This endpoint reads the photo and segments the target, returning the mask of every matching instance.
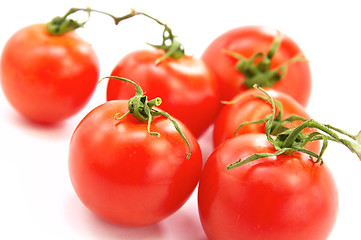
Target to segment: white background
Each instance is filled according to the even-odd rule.
[[[199,57],[210,42],[223,32],[242,25],[263,25],[276,28],[288,35],[296,41],[310,61],[313,80],[312,96],[306,111],[315,119],[324,123],[329,123],[354,133],[361,129],[361,124],[359,111],[361,78],[360,74],[361,32],[361,16],[357,1],[280,1],[276,0],[270,1],[160,1],[42,1],[38,0],[26,1],[13,0],[0,7],[0,52],[9,37],[17,30],[33,23],[46,22],[58,15],[62,15],[72,7],[88,7],[109,12],[119,16],[125,15],[132,8],[145,12],[167,23],[185,46],[187,54]],[[195,193],[179,212],[157,224],[139,228],[131,228],[112,225],[95,216],[83,206],[76,196],[71,185],[67,170],[67,159],[69,140],[74,129],[84,115],[98,105],[105,101],[106,82],[102,82],[98,87],[91,101],[79,114],[60,124],[52,127],[47,127],[35,125],[25,120],[14,111],[0,91],[0,239],[120,239],[181,239],[198,240],[205,239],[198,217]],[[92,44],[100,60],[101,77],[108,76],[115,65],[125,53],[141,48],[148,48],[145,42],[160,43],[162,28],[140,15],[114,27],[111,18],[93,13],[91,19],[78,33]],[[361,162],[345,148],[331,143],[324,158],[326,163],[333,173],[339,189],[340,203],[338,219],[330,239],[361,239],[361,230],[359,223],[361,212]],[[207,154],[207,136],[199,141]]]

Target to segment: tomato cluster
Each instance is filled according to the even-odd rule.
[[[107,101],[87,114],[77,126],[70,141],[69,158],[69,174],[76,193],[85,206],[96,214],[109,221],[120,225],[139,226],[156,223],[174,213],[186,202],[198,185],[198,203],[200,220],[208,239],[325,239],[330,235],[337,216],[338,204],[338,192],[332,175],[322,159],[327,140],[339,141],[345,145],[350,144],[331,132],[327,138],[319,134],[319,129],[328,133],[330,128],[310,120],[305,108],[311,93],[311,78],[309,65],[301,50],[291,38],[276,30],[257,26],[243,26],[224,33],[210,44],[199,59],[185,54],[181,44],[175,41],[170,28],[157,20],[164,27],[163,44],[148,50],[137,50],[121,58],[110,74],[106,93]],[[11,37],[5,46],[1,58],[1,83],[3,91],[12,106],[25,117],[36,122],[49,124],[61,121],[75,114],[89,101],[99,79],[99,63],[93,48],[75,33],[75,29],[83,25],[67,20],[67,16],[80,10],[93,12],[93,9],[72,9],[62,18],[55,18],[51,23],[32,25],[20,30]],[[203,163],[201,149],[197,140],[212,125],[214,152]],[[150,16],[133,10],[124,19],[137,15]]]

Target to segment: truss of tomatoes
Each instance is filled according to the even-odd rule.
[[[77,126],[71,139],[69,153],[69,174],[76,193],[85,206],[100,217],[119,225],[138,226],[149,225],[160,221],[177,211],[188,199],[198,184],[198,208],[203,229],[209,239],[300,239],[323,240],[329,236],[336,220],[338,208],[338,193],[332,174],[323,161],[322,156],[329,140],[339,142],[361,157],[360,135],[352,135],[331,126],[320,124],[309,117],[305,111],[311,91],[311,77],[308,63],[301,50],[291,38],[273,29],[255,26],[239,27],[222,34],[207,47],[200,59],[185,55],[181,44],[175,41],[170,27],[151,17],[165,27],[162,44],[150,50],[140,50],[132,52],[120,60],[112,71],[107,90],[107,102],[90,111]],[[13,35],[5,46],[1,59],[1,84],[6,97],[14,108],[26,117],[39,123],[53,123],[66,119],[80,110],[87,102],[93,93],[99,73],[98,61],[91,47],[76,35],[73,30],[83,25],[72,21],[65,21],[68,15],[81,10],[89,12],[96,11],[91,9],[72,9],[62,18],[55,18],[50,25],[41,24],[28,26]],[[214,122],[213,142],[216,148],[202,168],[202,155],[197,139]],[[117,18],[109,14],[116,22],[137,15],[149,15],[133,11],[124,18]],[[338,137],[340,133],[350,137],[355,142]],[[221,109],[220,100],[228,101]],[[164,102],[160,110],[161,98]]]
[[[345,134],[356,142],[343,139],[329,129],[340,131],[330,126],[326,126],[310,120],[305,110],[310,94],[311,85],[310,70],[301,50],[289,37],[272,29],[253,26],[235,28],[223,34],[213,41],[204,52],[202,58],[215,73],[220,89],[221,99],[226,101],[214,124],[213,143],[216,148],[207,161],[202,172],[198,190],[198,205],[200,218],[204,231],[209,239],[310,239],[319,240],[326,239],[331,233],[337,217],[339,202],[337,188],[332,174],[323,162],[322,157],[329,140],[343,143],[360,157],[360,135]],[[268,89],[268,93],[250,89],[254,84]],[[324,131],[328,136],[319,133]]]
[[[338,193],[332,174],[321,159],[329,140],[344,144],[361,158],[359,144],[340,138],[337,134],[346,132],[320,124],[309,118],[304,108],[310,95],[311,83],[309,66],[298,46],[288,36],[259,27],[246,27],[232,30],[217,38],[205,51],[202,57],[203,62],[183,55],[179,58],[163,57],[168,52],[163,49],[133,52],[123,58],[114,69],[107,90],[108,102],[89,113],[78,126],[73,135],[70,148],[69,169],[73,185],[79,197],[87,207],[101,217],[117,224],[138,226],[158,222],[176,211],[188,198],[199,181],[198,196],[199,214],[203,229],[209,239],[327,239],[333,228],[338,212]],[[115,75],[123,75],[132,78],[154,98],[157,93],[165,98],[165,108],[178,118],[179,125],[184,133],[185,139],[161,116],[154,117],[151,124],[147,121],[139,122],[126,113],[132,109],[133,105],[117,99],[130,97],[129,81],[121,82]],[[202,168],[201,153],[196,139],[214,121],[214,142],[217,147]],[[235,101],[223,107],[216,120],[218,110],[210,111],[217,99]],[[189,99],[188,92],[200,99],[194,99],[194,108],[181,101]],[[255,85],[267,88],[271,94],[263,91],[263,95],[251,89]],[[189,140],[190,160],[185,158],[186,146],[183,139]],[[151,129],[160,133],[158,138],[149,134]],[[198,88],[202,88],[208,95],[197,94]],[[201,127],[197,113],[204,118]],[[345,134],[357,141],[361,137]],[[115,115],[126,115],[120,119],[114,118]],[[193,66],[200,72],[194,71]],[[215,92],[219,89],[219,96]]]

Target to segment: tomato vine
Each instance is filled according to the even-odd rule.
[[[151,16],[145,13],[136,11],[131,8],[131,12],[121,17],[117,17],[109,13],[89,8],[72,8],[63,16],[58,16],[54,18],[46,24],[48,32],[53,35],[61,35],[79,28],[85,25],[89,19],[83,22],[79,22],[75,20],[67,17],[79,11],[83,11],[88,13],[89,18],[91,12],[101,13],[110,17],[113,19],[115,24],[118,25],[122,20],[128,19],[137,15],[142,15],[148,18],[153,20],[164,27],[163,34],[163,38],[162,43],[158,45],[154,44],[148,44],[158,49],[162,49],[166,52],[161,58],[157,59],[156,63],[158,63],[169,57],[176,59],[178,59],[184,56],[184,49],[183,45],[179,42],[175,40],[175,35],[173,35],[172,29],[166,24]]]
[[[256,84],[254,87],[259,89],[266,94],[272,106],[272,114],[266,118],[265,132],[268,140],[276,150],[276,153],[256,153],[244,159],[240,159],[237,161],[228,165],[226,169],[231,169],[261,158],[276,156],[283,154],[291,154],[297,151],[308,154],[315,163],[323,164],[322,157],[328,145],[329,140],[340,143],[347,147],[352,152],[356,154],[361,161],[361,131],[356,135],[351,134],[346,131],[340,129],[327,124],[320,123],[313,119],[306,119],[295,116],[290,117],[289,120],[300,120],[304,122],[294,128],[288,129],[276,135],[275,140],[271,135],[273,124],[275,119],[276,107],[275,101],[273,99],[266,91]],[[312,141],[317,141],[319,140],[323,141],[320,153],[316,153],[304,148],[306,144]],[[320,131],[310,133],[309,135],[302,132],[305,128],[312,128],[320,130]],[[339,137],[337,133],[340,133],[352,139],[353,141]],[[316,161],[312,159],[316,157]],[[257,121],[252,123],[258,123]],[[244,124],[250,124],[249,122]]]

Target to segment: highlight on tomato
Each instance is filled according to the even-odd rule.
[[[150,45],[154,48],[134,51],[123,57],[116,65],[110,75],[125,77],[131,79],[142,87],[150,98],[158,96],[164,100],[162,106],[163,110],[177,118],[188,126],[188,127],[197,138],[202,135],[214,120],[219,110],[220,106],[219,90],[215,76],[205,63],[201,60],[185,54],[182,44],[177,41],[170,28],[165,24],[153,18],[146,14],[132,10],[134,15],[144,15],[154,20],[159,24],[164,25],[163,40],[160,45]],[[110,79],[108,83],[107,94],[107,100],[124,99],[131,97],[134,92],[131,85],[127,83],[118,81],[114,79]]]
[[[211,69],[215,73],[220,89],[221,100],[229,101],[237,94],[251,88],[256,84],[265,88],[273,88],[279,91],[287,93],[302,105],[306,106],[310,97],[311,89],[311,78],[310,67],[298,45],[288,36],[272,28],[259,26],[244,26],[232,29],[218,36],[203,52],[202,59]]]
[[[213,142],[215,147],[216,147],[228,139],[238,135],[249,133],[265,133],[265,127],[267,120],[272,115],[272,105],[265,94],[258,89],[253,88],[237,94],[231,101],[225,102],[215,122],[213,132]],[[276,114],[271,131],[271,135],[277,135],[283,131],[298,125],[306,119],[310,118],[305,108],[290,96],[274,89],[267,89],[267,93],[271,96],[276,103]],[[307,148],[315,152],[320,150],[320,141],[310,142]],[[309,133],[316,130],[314,129],[304,129],[305,133]]]
[[[237,136],[226,141],[217,147],[205,164],[201,177],[198,189],[198,206],[201,223],[206,234],[209,239],[250,239],[263,239],[274,240],[285,239],[300,240],[304,239],[315,240],[325,240],[331,233],[337,217],[339,201],[337,187],[332,174],[324,162],[323,155],[329,141],[340,143],[346,146],[361,159],[361,132],[357,135],[353,135],[340,129],[319,123],[313,119],[306,119],[298,126],[284,131],[274,137],[270,134],[272,123],[275,117],[275,104],[272,98],[268,96],[272,104],[273,114],[267,121],[264,133],[249,133]],[[313,152],[305,148],[308,142],[321,141],[322,145],[320,152]],[[302,132],[307,128],[315,128],[319,131],[306,134]],[[340,134],[347,136],[343,139]]]
[[[99,75],[99,65],[97,56],[90,44],[80,37],[74,30],[82,26],[86,23],[79,23],[66,17],[72,12],[68,12],[64,17],[57,17],[47,24],[36,24],[30,25],[19,30],[9,39],[5,45],[1,56],[0,71],[1,85],[4,93],[11,106],[18,112],[25,117],[35,122],[49,124],[59,122],[75,114],[83,108],[90,99],[95,89]]]
[[[196,139],[190,131],[183,123],[157,107],[161,102],[160,98],[148,100],[139,85],[128,79],[112,76],[108,78],[126,81],[136,87],[136,94],[129,101],[123,100],[109,101],[97,107],[87,114],[74,131],[70,144],[69,157],[69,172],[72,184],[78,197],[85,206],[94,213],[104,219],[115,224],[131,226],[140,226],[152,224],[160,221],[177,211],[189,198],[198,183],[202,167],[202,157],[200,148]]]

